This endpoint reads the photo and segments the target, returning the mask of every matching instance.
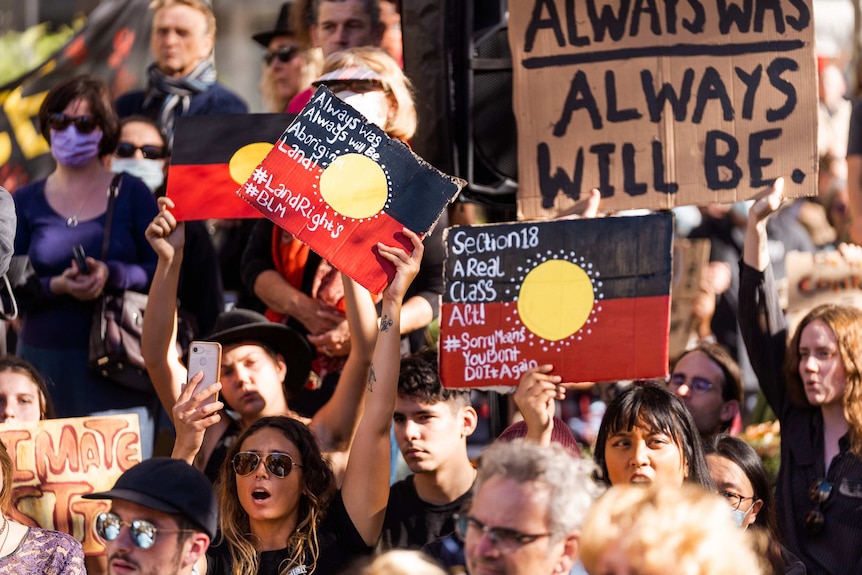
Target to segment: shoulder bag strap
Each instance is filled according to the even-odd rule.
[[[107,259],[113,222],[114,209],[122,178],[122,174],[116,174],[112,180],[108,192],[108,203],[106,213],[106,218],[103,236],[101,255],[101,261],[105,262]]]

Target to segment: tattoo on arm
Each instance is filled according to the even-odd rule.
[[[376,377],[373,362],[370,367],[367,386],[367,391],[372,392],[373,390],[373,385],[376,381]]]
[[[380,332],[387,332],[393,324],[393,320],[390,319],[387,315],[383,315],[380,322]]]

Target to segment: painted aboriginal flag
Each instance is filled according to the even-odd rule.
[[[671,274],[672,216],[665,213],[642,216],[458,227],[446,230],[447,257],[440,323],[440,373],[446,387],[477,387],[516,386],[524,371],[540,364],[552,364],[557,375],[570,382],[606,381],[664,376],[667,370]]]
[[[260,218],[261,214],[236,196],[236,189],[246,181],[256,167],[270,151],[294,116],[285,114],[227,114],[204,116],[178,117],[176,126],[173,151],[167,181],[167,195],[174,200],[176,208],[172,211],[179,221],[218,218]]]
[[[413,153],[404,143],[390,138],[379,127],[367,123],[362,115],[321,86],[237,194],[272,221],[293,235],[371,292],[380,293],[394,274],[394,268],[377,254],[377,241],[392,245],[399,243],[409,250],[413,247],[401,231],[405,226],[421,236],[429,231],[449,202],[454,199],[465,182],[441,173]]]

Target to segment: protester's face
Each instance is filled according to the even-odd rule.
[[[188,5],[175,4],[160,9],[154,14],[151,41],[151,51],[159,69],[168,76],[179,77],[189,74],[199,62],[210,56],[214,40],[212,32],[207,30],[206,15]]]
[[[311,27],[312,42],[322,49],[323,56],[327,57],[334,52],[356,47],[378,45],[380,30],[373,26],[361,0],[328,1],[324,0],[319,5],[317,24]]]
[[[681,485],[687,475],[687,467],[682,450],[671,435],[658,430],[652,430],[640,419],[630,431],[623,429],[609,435],[604,447],[605,462],[608,472],[608,479],[612,485],[631,483],[670,485]]]
[[[754,498],[754,489],[748,477],[739,465],[727,458],[717,454],[709,454],[706,458],[712,480],[718,492],[729,500],[733,508],[737,510],[736,506],[739,502],[738,510],[746,513],[741,527],[745,528],[756,522],[758,512],[762,505],[762,501]],[[735,494],[746,498],[741,503]]]
[[[844,367],[837,340],[831,328],[824,322],[818,319],[809,323],[804,327],[799,339],[798,353],[799,357],[799,371],[804,387],[804,392],[809,403],[814,406],[824,406],[842,403],[846,384]]]
[[[277,57],[273,57],[269,65],[271,77],[277,96],[283,100],[288,100],[297,94],[302,87],[300,85],[303,63],[297,40],[288,36],[276,36],[269,42],[268,49],[269,54],[277,54],[280,49],[283,51],[294,47],[293,56],[287,62],[283,62]]]
[[[286,367],[283,361],[276,361],[262,346],[251,344],[226,346],[222,357],[221,378],[223,396],[228,405],[245,419],[253,419],[265,415],[273,415],[286,412],[287,408],[283,387],[283,383],[286,372]]]
[[[463,458],[465,451],[465,439],[472,431],[474,411],[469,407],[454,408],[449,402],[426,403],[420,402],[412,398],[399,396],[396,403],[394,418],[394,432],[400,450],[408,466],[413,473],[425,473],[437,471],[455,459]]]
[[[503,542],[494,542],[491,536],[471,524],[466,533],[465,542],[465,554],[468,570],[471,575],[549,575],[553,573],[568,573],[574,558],[564,539],[542,536],[529,543],[508,545]],[[493,476],[484,482],[475,497],[469,513],[476,520],[488,527],[498,527],[533,535],[549,533],[548,506],[553,505],[547,485],[536,482],[519,483],[507,478]]]
[[[722,370],[709,356],[699,350],[684,355],[677,363],[669,381],[669,389],[683,400],[694,420],[699,432],[703,435],[709,435],[717,433],[725,422],[733,419],[739,407],[736,400],[727,401],[723,400],[724,376]]]
[[[129,502],[115,499],[112,503],[111,512],[119,516],[122,521],[128,524],[135,520],[147,520],[156,527],[157,531],[154,545],[146,550],[136,546],[131,538],[128,525],[122,527],[118,537],[112,541],[104,541],[110,575],[153,575],[176,574],[187,571],[194,558],[189,556],[191,540],[187,539],[180,545],[180,533],[159,530],[178,530],[176,520],[169,514]]]
[[[261,455],[261,462],[254,471],[244,476],[236,474],[237,494],[240,504],[248,515],[253,532],[260,533],[267,529],[266,525],[276,525],[284,521],[296,521],[303,486],[302,479],[303,475],[301,467],[293,467],[283,479],[272,474],[266,467],[262,458],[271,453],[282,453],[290,455],[294,463],[302,465],[299,450],[280,430],[273,428],[262,428],[244,440],[239,452],[253,452]]]
[[[37,384],[26,375],[10,370],[0,372],[0,423],[11,422],[34,422],[41,420],[40,391]]]

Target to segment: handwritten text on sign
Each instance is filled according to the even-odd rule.
[[[520,212],[530,217],[552,215],[570,206],[593,187],[601,188],[604,208],[665,208],[688,203],[727,202],[750,196],[779,176],[785,176],[790,196],[814,194],[816,166],[816,88],[811,0],[696,0],[658,2],[653,0],[531,0],[511,3],[509,37],[513,55],[515,108],[519,131]]]
[[[110,501],[82,499],[82,495],[109,490],[122,473],[141,461],[140,436],[137,415],[131,414],[112,416],[48,420],[30,424],[18,423],[0,424],[0,438],[13,460],[13,489],[10,517],[26,525],[38,526],[71,534],[82,543],[85,554],[94,555],[104,550],[93,529],[95,517],[110,508]]]

